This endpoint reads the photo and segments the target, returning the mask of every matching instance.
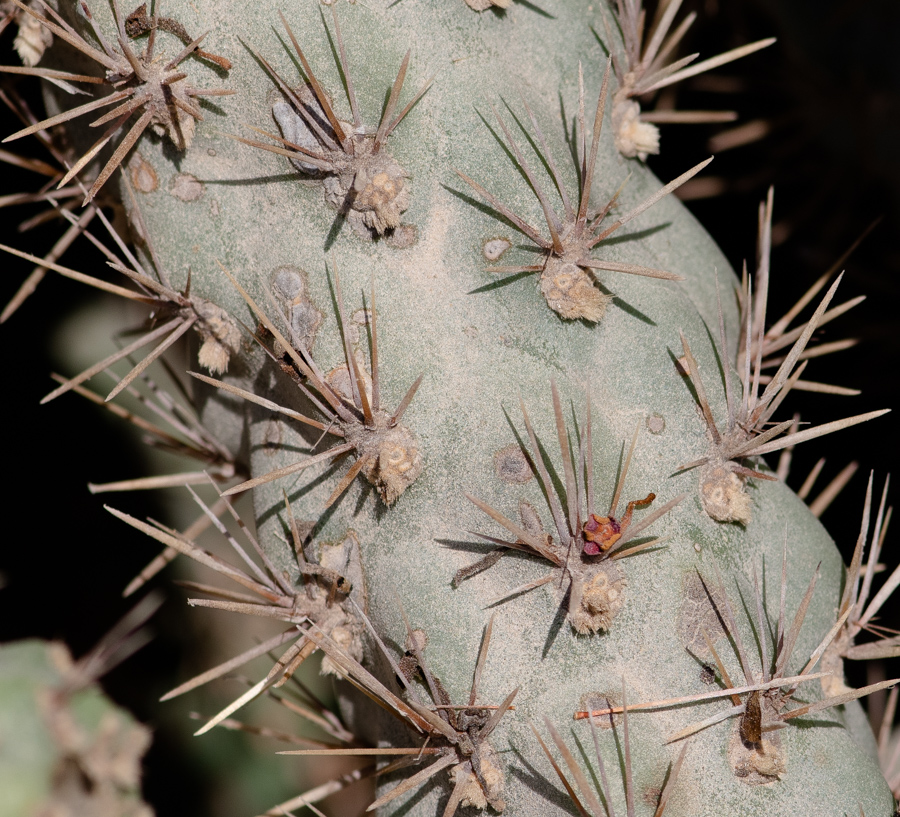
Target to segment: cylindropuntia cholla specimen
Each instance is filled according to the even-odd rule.
[[[729,297],[740,285],[711,241],[641,163],[621,158],[608,121],[589,136],[578,79],[600,88],[606,66],[595,33],[603,30],[597,4],[561,3],[546,17],[531,3],[512,3],[505,12],[476,14],[461,1],[340,4],[340,35],[323,25],[317,0],[296,0],[284,13],[320,88],[341,92],[343,51],[351,55],[358,122],[394,123],[402,105],[396,68],[413,47],[439,69],[435,84],[389,138],[390,153],[416,186],[402,219],[415,229],[411,241],[359,241],[321,203],[324,179],[302,178],[279,151],[312,168],[324,146],[252,151],[225,134],[271,117],[272,78],[240,43],[271,43],[275,5],[202,0],[154,12],[193,31],[215,18],[215,40],[233,62],[224,128],[199,121],[191,148],[176,159],[163,140],[140,139],[141,169],[159,181],[122,196],[142,265],[152,247],[176,291],[213,301],[262,342],[242,340],[217,384],[194,382],[201,421],[253,483],[254,536],[267,563],[238,573],[277,598],[254,602],[228,590],[211,599],[273,616],[282,650],[314,648],[357,686],[335,680],[346,731],[336,746],[374,749],[382,816],[433,817],[476,803],[475,789],[510,815],[566,816],[578,807],[564,797],[528,722],[567,724],[584,699],[628,703],[632,794],[607,788],[617,812],[652,813],[660,807],[659,788],[678,751],[664,741],[700,719],[725,718],[693,734],[665,806],[665,817],[785,817],[820,812],[888,817],[896,805],[876,759],[876,744],[857,701],[826,696],[814,681],[795,688],[806,714],[784,721],[796,669],[783,656],[810,656],[850,619],[839,613],[846,568],[814,513],[781,481],[750,479],[753,515],[745,525],[721,524],[705,513],[696,475],[677,468],[713,452],[691,383],[703,374],[705,405],[719,428],[747,435],[724,462],[773,452],[814,435],[752,414],[796,387],[801,358],[828,308],[806,324],[768,385],[752,359],[745,389],[712,387],[720,361],[727,374],[735,366],[753,295]],[[621,274],[603,321],[563,320],[529,289],[501,281],[483,295],[485,244],[499,240],[504,264],[540,268],[557,261],[552,230],[580,273],[590,273],[588,244],[603,234],[600,212],[618,230],[604,239],[604,260],[684,278],[679,284]],[[323,431],[379,432],[376,394],[401,396],[424,370],[425,384],[401,418],[415,430],[422,471],[390,508],[372,498],[372,484],[333,466],[341,450],[362,474],[368,457],[347,436],[331,449],[309,450]],[[616,616],[580,635],[552,582],[493,610],[491,649],[472,702],[472,663],[489,617],[485,603],[553,574],[574,587],[569,561],[628,570],[628,590]],[[299,561],[290,517],[312,523],[322,548],[354,534],[366,599],[355,604],[316,573],[317,602],[359,615],[350,646],[310,624],[303,582],[318,553]],[[777,627],[781,583],[768,568],[782,563],[785,526],[789,533],[784,598],[805,604],[801,626],[761,637],[770,658],[747,664],[754,683],[737,688],[726,680],[705,643],[677,624],[700,575],[709,582],[718,564],[733,617],[709,604],[709,638],[731,680],[744,676],[740,658],[721,646],[729,637],[753,648],[758,630]],[[473,561],[473,531],[485,531],[485,511],[464,498],[466,491],[490,509],[526,508],[524,524],[506,524],[505,550],[539,545],[450,587],[450,577]],[[538,480],[509,465],[510,421],[497,406],[538,401],[554,379],[562,396],[589,395],[591,427],[557,397],[553,411],[532,413],[526,443]],[[770,740],[766,726],[826,717],[830,725],[780,729],[782,771],[752,789],[736,773],[728,754],[735,735],[754,744]],[[532,148],[484,125],[477,114],[495,100],[512,99],[522,84]],[[304,83],[293,95],[324,134],[338,135],[324,108],[336,106]],[[641,702],[709,694],[714,685],[732,703],[714,700],[637,716]],[[148,526],[162,546],[198,557],[186,518],[179,529]],[[549,226],[520,247],[498,232],[498,216]],[[341,262],[342,293],[365,292],[369,318],[346,315],[328,251]],[[592,479],[636,505],[624,533],[623,501],[591,507]],[[572,161],[552,163],[546,145],[561,128],[575,133]],[[665,544],[625,562],[614,557],[642,546],[637,537],[648,520]],[[736,585],[753,611],[752,566],[765,566],[759,582],[765,615],[743,616]],[[452,169],[463,169],[509,211],[461,189]],[[104,6],[93,21],[109,43],[118,38],[116,17]],[[451,710],[429,691],[423,667],[437,667]],[[403,620],[400,610],[429,636],[427,665]],[[412,730],[370,703],[358,687],[417,724]],[[390,774],[395,757],[411,760],[407,784]],[[554,524],[539,530],[532,509],[547,507]],[[765,709],[768,689],[785,704],[777,718]],[[178,183],[188,173],[198,194],[179,198]],[[560,193],[560,214],[544,207],[552,186]],[[688,349],[690,382],[672,364]],[[491,784],[488,765],[503,770],[503,794]],[[547,530],[554,548],[549,568],[533,555],[547,549]],[[204,742],[234,724],[222,713]],[[421,711],[404,698],[405,681],[422,698]],[[587,746],[589,724],[571,722],[576,737]],[[81,37],[94,41],[86,19],[73,15]],[[407,681],[400,665],[422,672],[424,683]],[[286,656],[269,693],[299,654]],[[88,122],[65,122],[80,141]],[[466,712],[453,728],[439,713]],[[564,228],[582,231],[579,240],[565,245]],[[628,444],[638,426],[641,439],[628,459]],[[805,596],[810,577],[818,569],[816,592]],[[736,423],[746,394],[746,429]],[[432,774],[435,761],[458,775]],[[522,162],[530,148],[544,160]]]

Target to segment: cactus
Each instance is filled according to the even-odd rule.
[[[151,740],[150,731],[105,696],[95,681],[145,642],[146,634],[137,630],[158,607],[161,600],[150,595],[131,610],[92,650],[75,662],[64,644],[31,639],[4,644],[0,649],[0,733],[5,737],[0,764],[0,814],[122,815],[148,817],[154,812],[140,797],[141,760]]]
[[[840,390],[801,379],[816,331],[845,307],[831,307],[838,281],[810,292],[814,311],[794,329],[766,317],[772,199],[761,209],[759,269],[739,283],[713,241],[670,194],[702,165],[663,185],[640,160],[659,148],[636,101],[682,71],[665,39],[679,4],[661,2],[656,31],[645,43],[637,2],[559,4],[550,18],[533,4],[447,0],[333,4],[296,0],[290,7],[200,2],[133,11],[97,1],[14,6],[56,39],[29,74],[45,77],[48,118],[15,134],[25,138],[61,122],[84,159],[59,176],[88,207],[72,234],[104,233],[114,277],[9,249],[27,260],[148,308],[147,332],[52,391],[44,401],[77,391],[135,421],[160,443],[203,463],[189,473],[142,478],[113,489],[197,484],[198,521],[181,532],[111,508],[113,514],[166,548],[128,592],[181,553],[237,584],[224,590],[198,584],[192,604],[278,620],[284,628],[258,646],[234,644],[236,659],[172,690],[178,695],[274,649],[275,666],[197,732],[207,741],[249,700],[281,688],[315,652],[337,687],[341,713],[318,713],[341,752],[377,758],[379,814],[451,815],[465,808],[513,814],[791,815],[809,813],[890,815],[896,805],[857,699],[894,682],[853,690],[844,685],[842,659],[895,654],[893,639],[853,644],[893,587],[869,597],[885,515],[883,503],[866,557],[872,481],[850,575],[816,516],[760,457],[884,414],[876,410],[800,430],[781,405],[792,389]],[[183,337],[192,343],[190,407],[150,379],[149,367]],[[209,526],[218,528],[243,561],[211,555],[195,540]],[[160,407],[153,423],[114,401],[138,390]],[[117,384],[107,396],[87,389],[86,381],[115,365]],[[251,489],[256,525],[245,524],[230,499]],[[296,809],[348,784],[340,781],[280,806]],[[100,205],[117,196],[129,229],[107,218]],[[72,103],[71,87],[80,82],[102,99]],[[710,61],[708,68],[765,46],[763,41]]]

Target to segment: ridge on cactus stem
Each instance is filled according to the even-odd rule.
[[[332,4],[331,11],[338,48],[337,58],[346,87],[353,122],[340,121],[328,96],[313,72],[295,36],[283,14],[279,15],[303,67],[305,82],[298,89],[292,88],[260,54],[251,48],[251,52],[270,75],[286,100],[274,103],[272,114],[284,136],[280,137],[254,127],[250,129],[280,143],[281,147],[239,137],[234,138],[250,146],[287,156],[295,168],[305,175],[322,180],[326,201],[337,209],[339,219],[348,219],[357,232],[368,237],[379,236],[399,226],[403,212],[409,207],[410,197],[407,179],[409,175],[385,148],[389,137],[431,85],[433,78],[428,80],[410,102],[395,116],[411,53],[407,52],[399,69],[380,121],[374,133],[364,125],[360,113],[336,12]]]
[[[618,39],[613,34],[601,3],[599,7],[608,44],[614,44],[610,50],[618,86],[613,102],[613,125],[617,150],[624,156],[645,161],[649,154],[659,154],[659,132],[655,123],[709,123],[734,121],[738,115],[732,111],[688,111],[659,108],[652,111],[642,111],[642,105],[659,90],[746,56],[774,44],[776,38],[767,38],[728,51],[695,64],[697,54],[674,60],[675,51],[697,16],[693,11],[672,29],[683,0],[660,0],[649,26],[643,0],[617,0],[609,5],[622,37],[622,49],[617,48]]]
[[[549,239],[481,185],[458,170],[457,174],[483,199],[541,249],[545,256],[542,264],[488,268],[493,272],[509,275],[540,272],[540,289],[549,306],[563,318],[569,320],[582,319],[595,324],[603,317],[613,297],[598,289],[595,270],[607,270],[672,281],[685,280],[680,275],[640,265],[593,258],[592,251],[619,229],[702,170],[713,158],[705,160],[671,182],[604,229],[601,224],[616,204],[621,189],[597,212],[589,212],[589,203],[595,171],[610,72],[610,61],[607,62],[596,109],[591,147],[587,149],[583,75],[579,65],[579,106],[575,139],[577,148],[576,170],[579,187],[575,208],[567,193],[538,123],[527,103],[523,103],[534,128],[540,150],[537,156],[549,169],[564,209],[563,218],[558,216],[537,179],[529,167],[505,123],[493,107],[494,114],[512,152],[516,165],[520,168],[541,205],[550,235]]]
[[[57,186],[62,187],[81,171],[113,138],[138,111],[140,116],[129,129],[93,183],[84,200],[85,205],[93,198],[124,159],[147,128],[168,139],[180,151],[187,150],[193,139],[196,121],[203,121],[203,114],[194,101],[197,97],[230,95],[235,92],[228,89],[203,89],[190,84],[188,74],[178,66],[196,51],[205,34],[193,40],[169,60],[155,55],[157,25],[150,25],[147,47],[141,52],[134,50],[117,0],[111,0],[116,26],[117,47],[108,42],[95,22],[86,1],[79,6],[102,49],[95,48],[44,0],[37,0],[48,18],[18,0],[11,0],[15,5],[38,21],[41,25],[104,69],[103,76],[84,75],[42,67],[0,66],[2,72],[29,75],[57,81],[105,86],[112,92],[35,124],[6,137],[3,141],[8,142],[97,111],[108,106],[120,103],[90,123],[90,127],[108,126],[101,137],[69,170]]]
[[[531,448],[530,460],[540,479],[554,523],[557,539],[545,532],[539,516],[532,506],[524,502],[520,503],[521,525],[515,523],[486,503],[467,493],[465,497],[517,538],[512,542],[477,533],[479,537],[499,547],[484,558],[456,573],[455,584],[495,564],[507,550],[519,550],[539,557],[555,565],[551,572],[539,579],[514,589],[492,603],[496,604],[556,580],[562,605],[567,603],[567,618],[572,627],[581,634],[608,629],[623,604],[627,581],[616,561],[658,545],[664,540],[661,536],[625,549],[625,545],[684,499],[684,494],[676,497],[631,527],[633,508],[648,505],[656,498],[652,492],[646,499],[629,502],[624,516],[618,521],[615,515],[637,441],[636,429],[607,515],[603,518],[594,513],[593,445],[589,401],[585,422],[575,448],[578,461],[573,464],[570,453],[570,442],[555,382],[550,381],[557,431],[565,475],[565,493],[558,496],[523,402],[521,408]]]
[[[411,430],[399,422],[422,381],[423,374],[416,379],[394,412],[385,411],[381,405],[379,365],[374,289],[371,300],[371,337],[370,372],[366,377],[350,347],[348,325],[345,315],[336,264],[332,261],[336,302],[345,357],[345,365],[327,374],[323,373],[288,320],[290,342],[226,269],[222,269],[259,319],[270,337],[254,336],[272,361],[278,364],[328,422],[318,421],[245,390],[192,372],[194,377],[213,386],[291,418],[333,436],[344,438],[343,442],[321,453],[232,487],[224,495],[232,495],[298,472],[317,463],[352,453],[357,457],[324,505],[330,508],[360,473],[374,486],[383,502],[391,506],[422,472],[423,462],[417,439]]]
[[[781,576],[780,605],[776,632],[772,633],[757,574],[754,568],[754,593],[760,669],[754,671],[742,641],[735,617],[717,567],[717,585],[712,586],[698,573],[709,601],[724,629],[724,633],[733,647],[746,683],[743,687],[733,681],[710,636],[703,630],[703,635],[725,688],[713,692],[629,706],[632,712],[670,708],[725,697],[730,698],[732,707],[688,726],[667,738],[667,742],[678,741],[730,718],[739,718],[728,743],[728,757],[736,777],[749,785],[767,784],[786,774],[787,767],[778,732],[793,719],[844,704],[900,683],[899,678],[844,692],[785,710],[792,701],[800,685],[812,680],[831,678],[831,672],[812,672],[847,620],[853,608],[847,608],[814,649],[802,670],[795,676],[787,676],[788,669],[819,575],[817,567],[789,628],[786,621],[787,543],[785,539]],[[610,707],[591,711],[576,711],[575,720],[620,713],[623,707]],[[773,642],[773,653],[770,661],[768,640],[771,635]]]
[[[406,693],[406,700],[394,694],[317,627],[311,627],[307,635],[336,665],[341,676],[360,689],[397,719],[427,740],[421,746],[372,749],[341,749],[342,754],[399,756],[398,760],[379,770],[381,774],[418,763],[426,756],[435,760],[379,798],[367,808],[367,812],[377,809],[398,797],[421,786],[444,769],[448,769],[454,787],[443,812],[444,817],[454,817],[459,807],[490,808],[502,812],[506,804],[502,798],[505,779],[499,756],[488,740],[512,704],[519,688],[514,689],[499,705],[478,705],[478,687],[490,645],[493,617],[485,628],[467,704],[454,705],[439,679],[426,664],[424,656],[428,638],[423,630],[412,629],[403,612],[407,630],[406,655],[397,663],[369,623],[370,632]],[[335,750],[299,750],[280,753],[290,755],[334,755]],[[417,689],[417,677],[427,689],[433,703],[426,704]]]
[[[264,565],[262,569],[227,530],[216,514],[188,487],[190,494],[212,523],[250,568],[249,573],[202,549],[184,535],[158,523],[148,524],[106,505],[110,513],[139,531],[227,577],[256,596],[187,581],[186,586],[213,598],[188,598],[188,604],[285,622],[290,626],[281,633],[180,685],[163,696],[162,701],[174,698],[224,675],[255,658],[290,643],[267,675],[205,724],[196,734],[203,734],[270,688],[283,685],[317,648],[300,626],[312,623],[323,633],[339,641],[350,656],[362,657],[362,627],[353,598],[364,599],[362,576],[359,570],[358,540],[351,530],[342,542],[324,546],[318,559],[308,538],[303,535],[286,498],[286,516],[295,556],[299,587],[274,566],[257,540],[226,498],[219,496]],[[322,673],[337,673],[336,665],[326,660],[322,663]]]

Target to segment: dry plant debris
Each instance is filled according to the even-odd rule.
[[[594,178],[611,64],[607,62],[596,110],[590,151],[587,146],[583,76],[579,68],[579,104],[575,138],[578,159],[575,168],[578,182],[577,209],[573,206],[534,114],[523,100],[540,149],[537,156],[548,168],[564,208],[563,218],[559,218],[500,115],[492,108],[514,157],[515,163],[527,179],[542,208],[550,235],[549,239],[478,183],[457,170],[458,175],[480,196],[543,251],[545,256],[542,264],[489,268],[492,272],[510,275],[525,273],[540,273],[540,289],[549,306],[563,318],[569,320],[581,319],[594,323],[601,319],[613,297],[599,290],[594,270],[607,270],[673,281],[685,280],[680,276],[666,271],[629,263],[593,258],[592,251],[602,242],[704,168],[712,158],[697,165],[668,184],[603,229],[602,223],[616,204],[622,188],[597,212],[589,212],[589,202]]]
[[[600,11],[619,87],[613,99],[613,125],[617,150],[624,156],[645,161],[648,155],[659,153],[659,131],[655,124],[727,122],[738,118],[733,111],[681,111],[663,108],[642,112],[642,104],[646,105],[659,90],[753,53],[774,43],[776,38],[768,38],[733,49],[698,63],[694,62],[699,55],[695,53],[679,59],[674,58],[677,47],[697,17],[694,11],[672,28],[683,0],[660,0],[649,27],[643,0],[616,0],[610,6],[621,35],[622,48],[614,47],[621,39],[614,35],[601,5]]]
[[[360,472],[374,486],[384,504],[392,505],[423,470],[422,457],[416,437],[400,420],[420,385],[422,376],[416,379],[394,412],[387,412],[381,406],[378,347],[374,286],[371,298],[371,370],[365,377],[349,342],[349,327],[344,310],[339,278],[333,261],[335,296],[345,355],[345,365],[327,374],[323,373],[294,331],[291,321],[286,319],[290,341],[227,270],[222,269],[259,319],[267,335],[255,337],[268,355],[293,381],[301,392],[325,418],[325,423],[234,386],[193,372],[194,377],[223,390],[333,436],[343,438],[343,442],[325,451],[243,483],[228,490],[225,495],[231,495],[298,472],[315,464],[352,453],[356,458],[327,501],[325,507],[330,507],[343,493]]]
[[[590,404],[576,446],[577,462],[573,463],[570,451],[570,434],[566,426],[556,384],[552,382],[551,387],[558,440],[562,454],[566,494],[558,496],[525,406],[521,405],[531,451],[527,454],[538,476],[554,522],[556,537],[546,532],[536,510],[526,502],[520,503],[521,524],[517,524],[486,503],[467,493],[467,498],[515,537],[513,542],[479,533],[475,534],[498,547],[482,559],[457,573],[454,582],[458,583],[493,565],[509,549],[522,551],[550,562],[555,567],[547,575],[512,590],[493,604],[553,582],[557,585],[561,605],[566,605],[568,622],[579,634],[607,630],[622,606],[627,580],[617,563],[619,559],[634,555],[663,541],[660,537],[625,549],[639,534],[681,502],[685,495],[677,496],[632,526],[633,509],[650,504],[656,497],[651,493],[646,499],[629,502],[625,514],[618,520],[615,516],[637,440],[637,431],[633,438],[608,513],[603,517],[595,513],[592,434]]]
[[[388,138],[431,85],[430,79],[405,107],[395,115],[408,67],[410,52],[406,53],[392,87],[382,117],[374,134],[362,121],[335,9],[332,4],[331,10],[338,50],[338,63],[345,82],[353,122],[340,121],[329,97],[316,77],[284,15],[280,17],[302,65],[305,78],[299,87],[293,89],[257,51],[249,49],[271,76],[287,101],[276,102],[271,112],[284,136],[280,137],[254,127],[255,131],[278,142],[280,146],[234,137],[245,144],[288,157],[295,168],[305,175],[321,179],[327,202],[338,210],[339,218],[347,218],[356,231],[368,237],[384,234],[400,225],[402,214],[410,205],[408,174],[385,148]]]
[[[47,17],[17,0],[11,0],[15,5],[35,19],[45,28],[106,70],[102,76],[76,74],[51,68],[2,66],[0,71],[40,77],[59,83],[76,83],[102,86],[107,93],[91,101],[36,123],[7,137],[4,142],[11,141],[111,106],[116,106],[90,123],[91,127],[108,126],[101,137],[69,170],[59,184],[61,188],[88,165],[138,111],[141,115],[128,130],[96,178],[84,199],[85,204],[91,200],[125,158],[137,141],[148,127],[161,136],[167,137],[178,150],[185,151],[192,142],[196,121],[202,121],[203,115],[195,101],[198,97],[227,95],[235,92],[227,89],[203,89],[190,84],[189,77],[180,66],[190,56],[195,53],[205,34],[193,40],[171,59],[155,54],[157,25],[150,25],[147,47],[142,51],[135,50],[126,30],[126,20],[120,11],[118,0],[111,0],[116,26],[116,45],[111,45],[97,26],[86,2],[78,6],[100,46],[94,47],[44,0],[36,0]]]

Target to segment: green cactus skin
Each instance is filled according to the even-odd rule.
[[[489,601],[546,572],[535,559],[510,556],[453,589],[452,576],[487,549],[468,531],[504,536],[462,493],[469,491],[516,521],[519,501],[529,501],[547,527],[551,521],[538,482],[511,483],[498,479],[493,457],[524,434],[518,401],[521,394],[539,438],[562,479],[549,382],[556,379],[567,420],[592,403],[597,507],[607,508],[623,452],[637,425],[642,429],[622,498],[656,493],[658,505],[685,491],[689,497],[647,532],[668,537],[664,547],[619,562],[627,580],[624,604],[607,632],[579,637],[557,614],[557,592],[548,585],[498,606],[479,700],[498,703],[517,685],[516,711],[507,715],[492,740],[506,773],[506,815],[573,814],[528,726],[546,717],[587,748],[590,730],[571,716],[588,692],[617,698],[624,682],[630,704],[709,691],[676,626],[690,581],[719,571],[757,672],[756,642],[741,600],[752,609],[754,567],[761,573],[769,619],[776,621],[782,544],[788,541],[787,608],[791,618],[817,565],[822,571],[790,666],[796,673],[835,620],[844,567],[828,535],[802,502],[782,483],[751,481],[752,519],[746,526],[715,523],[701,509],[696,473],[675,471],[705,453],[708,442],[694,396],[675,366],[681,329],[690,342],[718,418],[726,412],[714,343],[718,270],[731,361],[736,353],[739,321],[725,258],[682,206],[666,198],[626,227],[604,257],[672,271],[687,279],[679,284],[602,271],[597,277],[617,296],[598,325],[562,320],[542,300],[535,275],[502,284],[485,269],[484,243],[500,237],[513,243],[502,264],[535,263],[516,230],[473,197],[453,169],[474,178],[536,226],[543,222],[538,202],[498,139],[489,107],[506,105],[524,122],[518,87],[534,110],[571,194],[576,176],[563,135],[577,109],[579,60],[583,66],[588,100],[596,100],[606,56],[590,27],[602,30],[593,8],[584,2],[546,3],[550,18],[526,3],[478,15],[459,0],[409,0],[338,5],[337,12],[364,123],[374,127],[405,51],[413,49],[402,106],[433,73],[434,84],[389,139],[389,151],[408,173],[410,203],[394,239],[365,240],[347,224],[338,231],[319,182],[304,179],[285,159],[228,139],[226,132],[256,138],[241,123],[276,132],[270,105],[281,96],[248,49],[261,53],[292,84],[298,81],[296,65],[271,28],[279,29],[276,5],[199,1],[165,8],[191,32],[214,28],[207,45],[234,62],[227,84],[239,92],[206,111],[189,150],[180,156],[159,140],[143,138],[136,151],[158,178],[156,190],[136,193],[148,234],[177,287],[191,274],[192,292],[212,300],[251,327],[257,320],[218,266],[220,261],[262,306],[279,267],[303,270],[311,302],[323,316],[312,354],[325,372],[344,361],[329,276],[337,261],[347,311],[361,308],[375,282],[383,402],[394,406],[420,372],[424,381],[403,419],[418,438],[425,470],[389,509],[362,478],[319,520],[318,538],[338,542],[351,528],[359,538],[371,620],[385,641],[402,646],[406,634],[399,608],[429,636],[428,660],[455,701],[467,696]],[[892,814],[893,799],[878,769],[872,738],[855,703],[811,716],[779,732],[785,769],[779,781],[752,787],[737,777],[727,755],[736,721],[721,722],[693,737],[666,813],[674,817],[715,815]],[[287,465],[319,435],[244,401],[209,391],[204,410],[206,425],[236,449],[247,442],[253,476]],[[292,570],[293,558],[284,546],[283,488],[298,518],[315,520],[344,470],[326,466],[254,489],[259,536],[278,569]],[[680,748],[663,745],[666,736],[729,706],[721,701],[631,716],[631,747],[636,791],[640,796],[659,786]],[[295,0],[283,11],[342,120],[350,113],[317,1]],[[630,174],[618,206],[623,214],[661,186],[640,162],[619,158],[608,130],[602,139],[593,189],[594,207],[608,200]],[[227,381],[303,411],[296,388],[246,339]],[[449,793],[447,779],[439,775],[432,784],[388,804],[384,814],[440,815]],[[359,716],[355,726],[372,742],[398,733],[375,717]],[[613,735],[599,736],[612,779],[621,775]],[[717,647],[733,678],[740,675],[734,653],[723,638]],[[110,32],[110,10],[96,1],[95,15]],[[805,701],[822,695],[812,682],[798,692]],[[200,84],[208,71],[191,60],[188,68]],[[621,786],[613,786],[615,809],[625,812]],[[548,196],[553,186],[535,160]],[[274,423],[282,448],[271,451]],[[638,814],[655,811],[639,797]]]

